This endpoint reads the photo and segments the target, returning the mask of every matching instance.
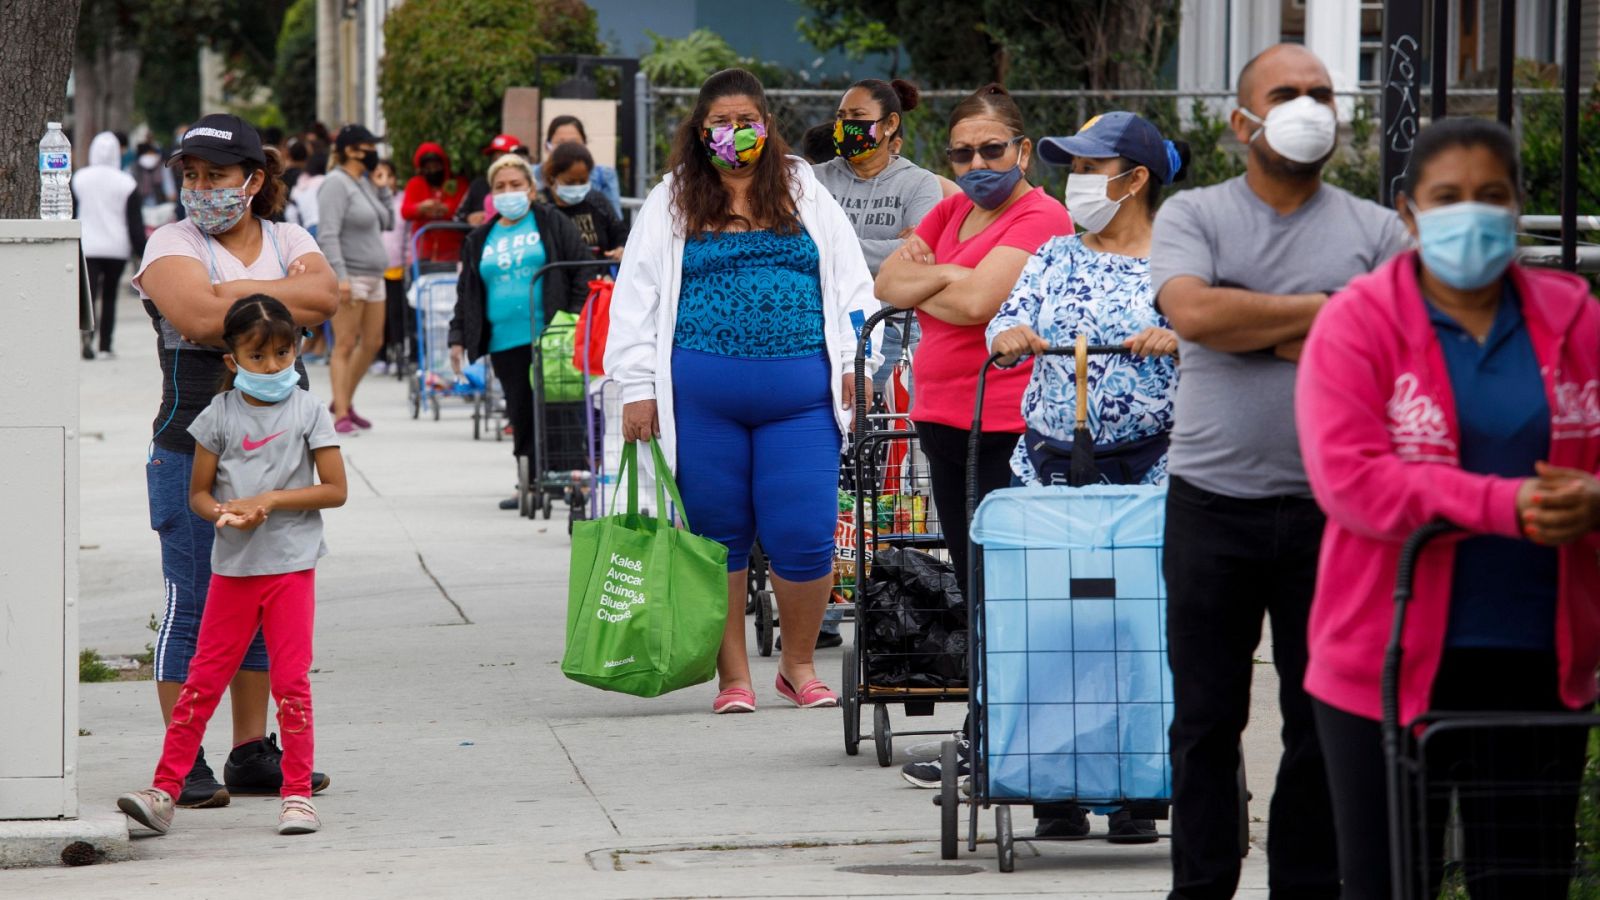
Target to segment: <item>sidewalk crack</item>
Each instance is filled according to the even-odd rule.
[[[430,569],[414,537],[402,518],[396,514],[391,502],[381,494],[351,456],[347,456],[345,460],[347,469],[354,472],[383,504],[410,544],[421,569],[437,589],[443,598],[454,610],[463,624],[470,625],[474,624],[463,608],[451,595],[439,579]]]
[[[620,837],[621,833],[612,815],[587,781],[571,755],[570,751],[562,740],[552,724],[546,719],[545,724],[563,751],[575,775],[605,816],[613,831]]]

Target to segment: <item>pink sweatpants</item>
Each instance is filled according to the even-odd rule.
[[[309,676],[312,659],[314,612],[314,568],[287,574],[240,577],[213,574],[201,620],[197,648],[174,710],[153,784],[177,799],[223,691],[237,672],[258,627],[263,634],[268,652],[270,686],[278,707],[278,721],[282,739],[283,796],[309,796],[314,752],[313,718]]]

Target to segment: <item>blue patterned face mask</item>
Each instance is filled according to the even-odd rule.
[[[290,366],[274,374],[269,375],[251,372],[240,365],[234,375],[234,386],[249,396],[266,403],[277,403],[287,399],[299,385],[300,376],[294,367]]]
[[[190,219],[194,221],[195,225],[208,234],[217,235],[227,232],[239,222],[248,210],[251,199],[246,193],[246,186],[205,190],[197,190],[185,188],[181,190],[181,201]]]

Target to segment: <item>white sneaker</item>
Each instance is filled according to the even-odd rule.
[[[307,834],[317,832],[321,824],[316,810],[310,799],[303,796],[293,795],[283,798],[277,831],[281,835]]]
[[[174,814],[175,805],[172,797],[166,792],[156,787],[121,795],[117,801],[118,808],[139,824],[159,834],[166,834],[169,830]]]

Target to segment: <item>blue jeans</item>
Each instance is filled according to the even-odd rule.
[[[723,356],[678,348],[672,354],[677,440],[677,478],[691,529],[728,547],[729,572],[747,569],[750,550],[758,532],[772,572],[788,581],[812,581],[833,572],[834,532],[837,519],[838,463],[841,435],[832,409],[834,369],[825,352],[799,358],[753,359]]]
[[[202,615],[211,578],[211,553],[216,527],[194,513],[189,507],[190,485],[194,455],[156,446],[146,468],[151,526],[160,537],[164,587],[164,615],[156,637],[154,657],[155,681],[181,683],[187,680],[189,664],[196,650]],[[264,639],[258,629],[241,668],[254,671],[267,671],[268,663]]]

